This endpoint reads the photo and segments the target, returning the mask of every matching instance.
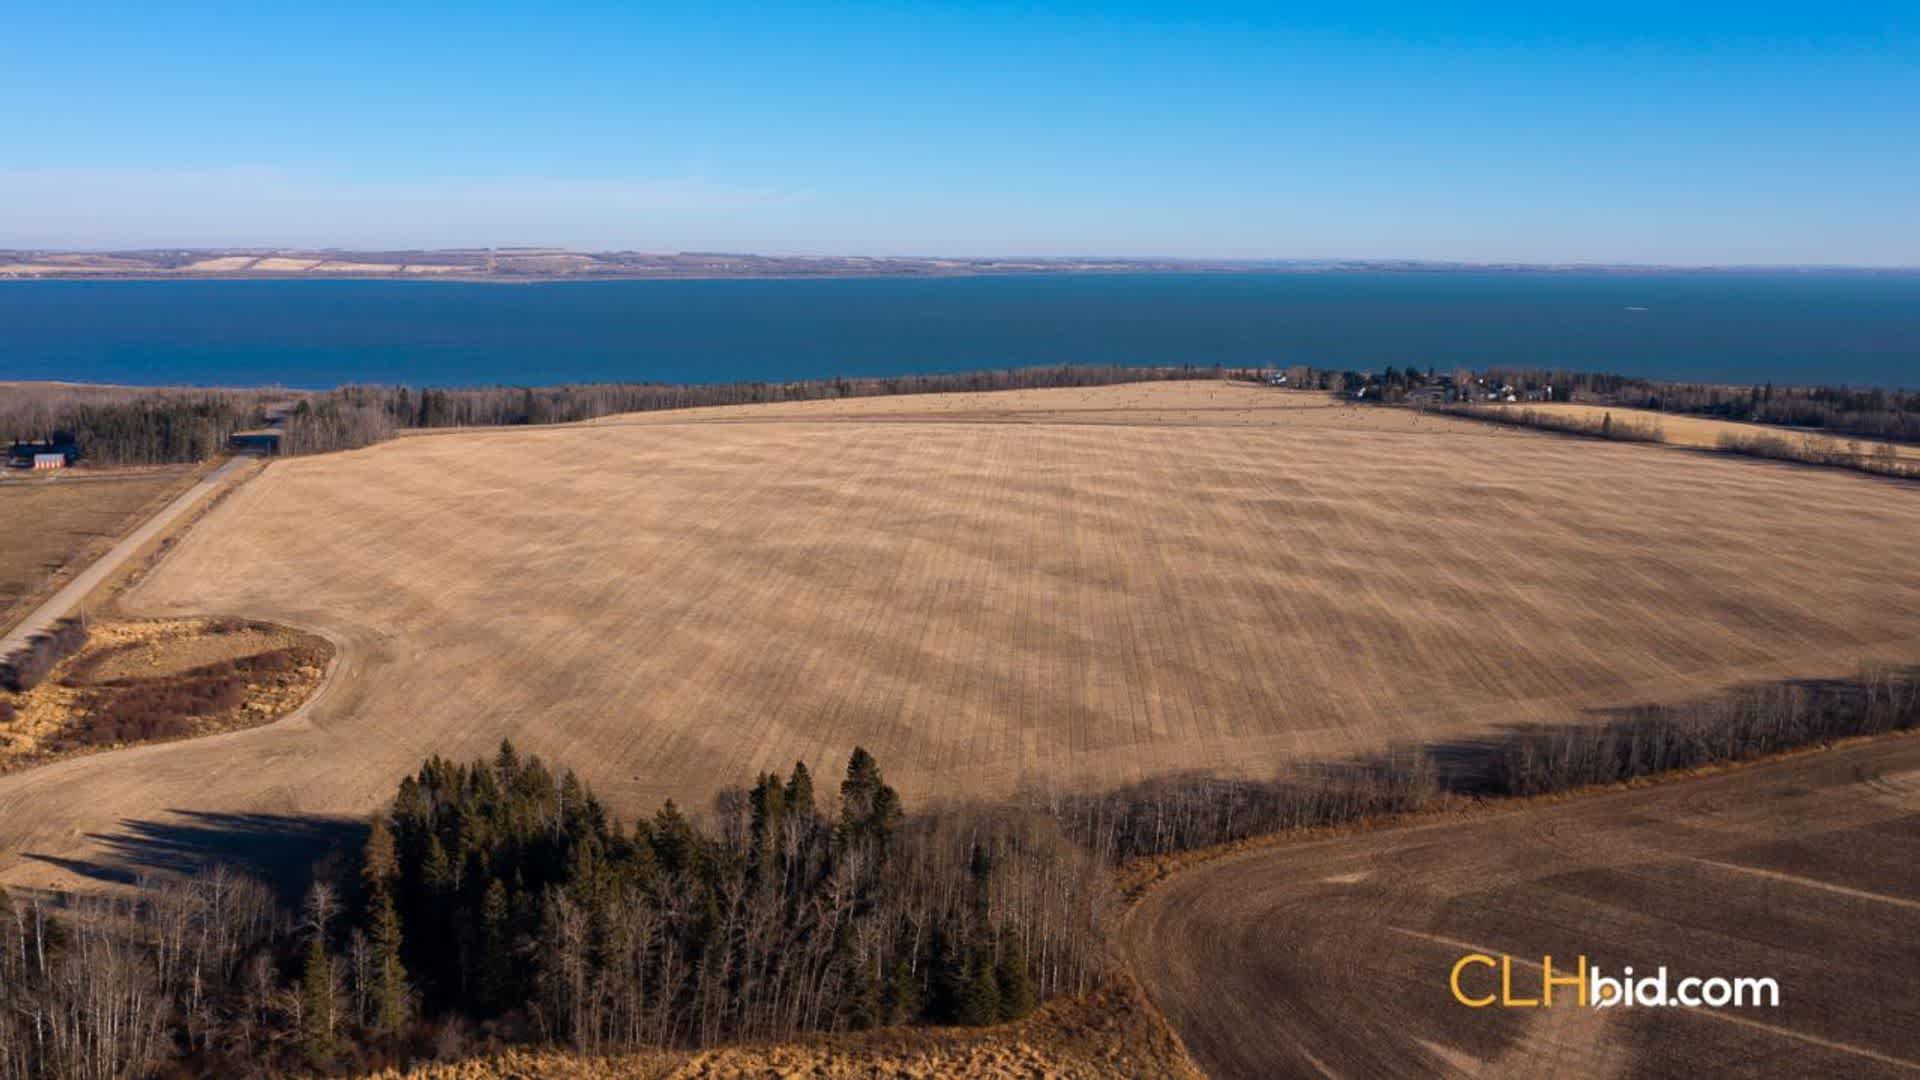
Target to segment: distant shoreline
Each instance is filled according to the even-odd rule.
[[[727,253],[586,252],[563,249],[533,249],[372,251],[210,248],[112,251],[0,249],[0,281],[303,280],[502,282],[507,283],[704,280],[943,279],[990,276],[1194,274],[1269,275],[1359,273],[1653,276],[1920,276],[1920,267],[1793,265],[1662,265],[1658,264],[1475,262],[1380,259],[1193,259],[1144,256],[1107,258],[1038,256],[958,257],[777,256]]]

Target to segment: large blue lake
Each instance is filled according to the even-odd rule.
[[[153,384],[330,386],[347,382],[459,385],[631,380],[700,382],[944,371],[1060,363],[1241,365],[1291,363],[1360,368],[1505,364],[1572,367],[1687,380],[1805,382],[1920,386],[1920,275],[1766,274],[1404,273],[1007,276],[973,278],[596,282],[518,284],[393,281],[0,282],[0,377]]]

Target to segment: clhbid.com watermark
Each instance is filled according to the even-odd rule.
[[[1624,965],[1617,975],[1609,975],[1580,954],[1573,964],[1556,968],[1553,956],[1543,956],[1540,962],[1475,952],[1462,956],[1452,967],[1448,984],[1456,1001],[1471,1008],[1498,1006],[1508,1008],[1552,1007],[1557,1003],[1596,1008],[1641,1007],[1727,1008],[1780,1006],[1779,981],[1770,977],[1674,976],[1664,964],[1649,974]]]

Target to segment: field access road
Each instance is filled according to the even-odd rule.
[[[1257,850],[1185,871],[1151,892],[1129,916],[1121,937],[1133,969],[1210,1076],[1914,1076],[1920,1064],[1920,738],[1897,736],[1746,769],[1482,817]],[[1448,982],[1455,961],[1473,953],[1512,956],[1514,997],[1538,998],[1543,954],[1559,972],[1582,953],[1611,976],[1629,964],[1643,977],[1665,964],[1673,981],[1686,977],[1773,977],[1781,984],[1779,1008],[1712,1009],[1567,1007],[1561,990],[1553,1008],[1470,1008],[1454,1000]],[[1498,988],[1499,974],[1475,969],[1464,985],[1470,997]]]
[[[251,458],[236,455],[202,479],[129,534],[47,600],[29,613],[0,639],[0,658],[12,655],[35,635],[49,630],[60,620],[75,610],[90,593],[119,569],[136,553],[161,532],[220,488],[235,471]]]

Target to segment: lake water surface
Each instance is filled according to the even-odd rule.
[[[948,371],[1061,363],[1240,365],[1303,363],[1340,367],[1561,366],[1687,380],[1920,386],[1920,275],[1420,272],[1000,276],[939,279],[720,280],[506,283],[403,281],[0,281],[0,377],[152,384],[329,386],[350,382],[456,385],[618,381],[708,382]]]

